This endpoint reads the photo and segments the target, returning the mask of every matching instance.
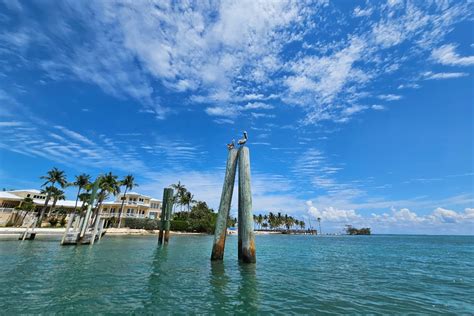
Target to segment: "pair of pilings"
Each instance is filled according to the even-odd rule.
[[[227,228],[227,223],[232,199],[237,163],[239,168],[238,187],[238,259],[245,263],[256,263],[256,258],[255,239],[253,227],[252,198],[250,180],[250,160],[248,147],[242,146],[239,150],[235,149],[230,149],[228,154],[225,178],[219,208],[211,257],[213,261],[223,260]]]
[[[170,228],[170,223],[173,205],[173,200],[174,192],[172,188],[164,188],[163,198],[161,216],[160,230],[158,240],[158,244],[160,245],[164,244],[168,244],[169,240]]]

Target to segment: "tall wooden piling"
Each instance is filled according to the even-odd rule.
[[[228,153],[225,177],[222,191],[214,237],[214,241],[211,256],[211,260],[223,260],[227,228],[227,221],[229,214],[232,198],[234,186],[237,163],[238,153],[237,149],[230,149]]]
[[[239,195],[238,202],[239,224],[238,228],[239,238],[239,259],[246,263],[256,263],[256,258],[255,239],[253,223],[252,200],[250,170],[250,164],[249,149],[243,145],[239,150],[238,161],[239,159]]]
[[[160,230],[158,240],[159,245],[163,244],[163,242],[168,243],[169,237],[170,222],[173,203],[173,198],[174,192],[172,188],[165,188],[163,193],[163,197],[161,215]]]

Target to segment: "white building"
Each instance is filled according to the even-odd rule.
[[[122,216],[124,218],[159,218],[161,211],[161,201],[145,195],[140,194],[136,192],[130,192],[125,195],[124,210]],[[25,198],[31,198],[38,209],[45,205],[46,195],[35,189],[26,189],[22,190],[0,191],[0,226],[5,225],[15,208],[20,205]],[[103,202],[101,209],[101,216],[109,218],[118,217],[120,209],[122,204],[123,194],[116,196],[115,201],[109,201]],[[56,204],[56,210],[63,208],[67,211],[71,211],[74,209],[76,200],[58,200]],[[48,201],[48,206],[52,206],[53,200]],[[82,203],[80,201],[77,208],[81,207]]]

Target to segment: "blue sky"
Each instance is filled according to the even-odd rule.
[[[251,154],[254,212],[286,212],[308,221],[321,216],[326,230],[337,232],[346,224],[369,226],[377,233],[410,233],[471,234],[474,230],[473,104],[473,68],[474,64],[473,3],[460,1],[410,2],[386,1],[294,1],[215,1],[192,4],[174,2],[68,1],[8,1],[0,4],[0,186],[7,188],[38,188],[41,183],[38,177],[54,166],[64,169],[69,177],[84,172],[94,175],[110,171],[122,176],[132,172],[140,185],[138,191],[161,198],[163,187],[180,180],[200,199],[217,208],[220,196],[228,142],[248,130]]]

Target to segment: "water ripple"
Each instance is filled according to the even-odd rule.
[[[327,238],[312,236],[283,236],[257,236],[257,265],[240,265],[237,260],[235,236],[229,236],[224,262],[210,263],[209,258],[212,241],[211,236],[173,236],[168,248],[156,248],[156,238],[144,237],[107,237],[93,247],[60,247],[57,239],[46,239],[30,242],[0,241],[0,309],[4,314],[39,313],[94,314],[98,313],[195,314],[335,314],[390,314],[425,313],[474,314],[474,237],[410,236],[354,236]]]

